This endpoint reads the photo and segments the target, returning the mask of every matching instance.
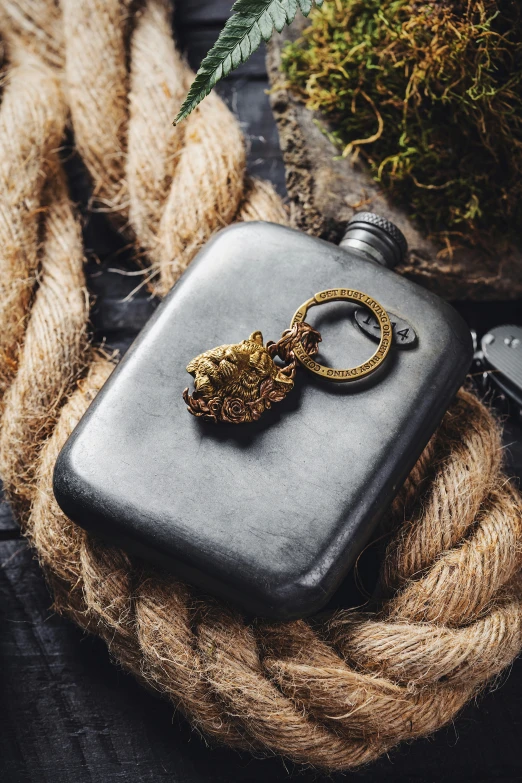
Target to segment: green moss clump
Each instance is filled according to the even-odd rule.
[[[459,239],[484,244],[505,235],[522,235],[522,5],[519,0],[444,0],[425,2],[406,0],[332,0],[313,13],[301,40],[285,47],[282,65],[290,83],[310,108],[326,116],[344,155],[362,155],[372,175],[396,202],[403,204],[426,233],[459,244]]]

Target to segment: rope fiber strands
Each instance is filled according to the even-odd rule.
[[[500,430],[486,407],[471,393],[462,389],[389,512],[391,536],[381,573],[378,605],[365,613],[346,610],[290,623],[251,622],[226,606],[96,540],[65,517],[52,496],[52,470],[60,449],[114,366],[89,346],[87,338],[88,301],[85,290],[80,225],[71,206],[58,152],[68,115],[79,151],[93,181],[93,208],[104,210],[131,239],[157,293],[166,292],[210,234],[235,219],[287,221],[283,206],[271,187],[246,176],[244,144],[236,121],[217,96],[212,96],[176,130],[169,124],[191,77],[171,38],[169,7],[160,0],[131,3],[121,0],[2,0],[0,24],[10,66],[0,106],[0,261],[0,379],[3,396],[0,429],[0,470],[9,497],[36,551],[54,594],[55,607],[85,629],[104,638],[113,657],[141,681],[171,700],[195,727],[216,741],[261,753],[274,753],[328,770],[347,769],[375,759],[398,742],[431,733],[452,719],[461,707],[510,663],[522,648],[522,501],[502,472]]]

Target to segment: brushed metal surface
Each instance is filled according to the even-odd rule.
[[[65,512],[80,524],[248,610],[269,616],[296,617],[320,609],[338,586],[416,460],[464,378],[473,355],[469,331],[458,314],[438,297],[354,252],[280,226],[252,222],[223,230],[204,248],[150,320],[70,438],[57,462],[54,493]],[[409,351],[395,351],[379,372],[354,384],[336,386],[303,373],[291,395],[254,424],[215,428],[187,414],[181,394],[189,379],[185,369],[188,361],[209,346],[237,342],[259,328],[267,339],[278,339],[297,305],[324,288],[340,286],[365,291],[416,330],[418,343]],[[321,359],[335,367],[361,363],[374,349],[374,344],[353,322],[349,303],[332,303],[311,313],[310,322],[322,332]]]

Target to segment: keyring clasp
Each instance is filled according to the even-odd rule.
[[[320,364],[307,354],[300,343],[294,349],[294,355],[305,368],[314,374],[330,381],[342,383],[360,379],[374,372],[384,361],[389,352],[392,342],[392,326],[386,310],[372,297],[362,292],[352,289],[336,288],[319,292],[300,306],[292,318],[290,329],[296,324],[304,322],[308,311],[312,307],[334,301],[349,301],[365,307],[371,311],[376,317],[380,327],[380,339],[378,347],[372,356],[365,362],[355,367],[344,369],[337,369]]]

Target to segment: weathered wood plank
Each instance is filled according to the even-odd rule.
[[[2,484],[0,480],[0,540],[15,538],[19,537],[19,527],[14,517],[9,504],[3,495]]]
[[[271,181],[282,196],[286,195],[284,166],[280,152],[278,132],[270,110],[270,103],[267,93],[269,86],[267,80],[257,81],[242,79],[229,79],[218,86],[218,91],[237,116],[242,127],[247,142],[248,162],[248,171],[253,175]]]
[[[191,28],[187,29],[179,41],[182,51],[186,51],[189,63],[194,70],[197,70],[201,61],[216,41],[219,33],[219,28],[202,27],[204,28]],[[265,59],[266,53],[265,45],[263,43],[251,56],[247,61],[234,70],[228,78],[240,78],[245,77],[267,79]]]
[[[223,24],[230,15],[230,11],[234,0],[194,0],[185,0],[174,5],[175,9],[174,22],[176,29],[183,28],[189,26],[197,26],[202,27],[210,24],[219,25]]]

